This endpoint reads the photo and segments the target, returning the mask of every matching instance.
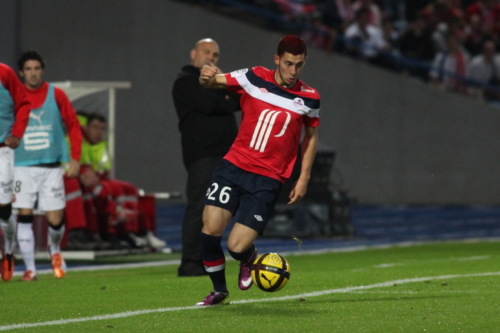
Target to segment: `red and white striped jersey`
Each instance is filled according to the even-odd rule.
[[[283,88],[277,84],[274,78],[275,71],[260,67],[255,67],[251,69],[244,69],[225,74],[228,88],[242,95],[241,100],[242,120],[237,137],[229,151],[224,158],[244,170],[269,177],[284,182],[290,177],[296,158],[303,125],[307,127],[315,127],[319,126],[320,106],[320,98],[318,92],[300,80],[290,89]]]

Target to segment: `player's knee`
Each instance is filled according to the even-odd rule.
[[[245,240],[240,238],[234,237],[230,237],[228,240],[227,245],[228,251],[232,256],[232,253],[241,253],[245,251],[251,244],[248,240]]]
[[[203,226],[202,231],[207,234],[209,235],[216,236],[221,236],[223,233],[225,228],[225,224],[224,222],[210,216],[206,214],[204,214],[203,219]]]
[[[64,211],[62,210],[58,210],[56,211],[50,211],[46,213],[46,218],[49,224],[54,228],[58,227],[58,226],[62,225]]]
[[[0,219],[4,220],[8,220],[10,217],[12,213],[12,204],[8,203],[10,204],[0,206]]]
[[[208,224],[210,225],[204,225],[202,229],[202,232],[208,235],[213,236],[220,236],[223,234],[224,230],[212,224]]]

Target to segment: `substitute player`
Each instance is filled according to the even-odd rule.
[[[36,281],[36,273],[34,257],[34,236],[32,228],[33,218],[33,209],[38,198],[38,208],[45,212],[49,225],[49,251],[51,255],[53,273],[58,278],[65,276],[66,266],[60,252],[60,243],[64,233],[64,226],[62,221],[65,204],[65,195],[63,178],[64,174],[62,163],[69,161],[66,174],[70,177],[75,177],[79,174],[82,138],[80,127],[76,114],[67,97],[63,91],[43,81],[45,63],[41,55],[34,51],[28,51],[22,54],[18,62],[19,71],[24,80],[25,92],[32,106],[29,123],[19,148],[15,152],[15,178],[14,189],[16,196],[14,207],[19,209],[17,238],[26,268],[22,281]],[[71,160],[69,156],[69,150],[66,142],[63,124],[68,132],[71,145]]]
[[[229,151],[214,172],[211,187],[207,190],[206,203],[203,215],[203,227],[201,237],[203,262],[215,289],[197,305],[204,306],[228,303],[229,294],[226,286],[224,253],[221,244],[221,237],[230,220],[234,217],[236,222],[229,236],[228,243],[228,251],[233,258],[240,261],[240,270],[238,284],[241,290],[248,290],[252,285],[250,266],[257,254],[254,241],[258,235],[262,233],[274,208],[282,185],[291,174],[296,157],[303,126],[304,134],[302,146],[302,164],[300,176],[289,195],[289,204],[296,203],[305,195],[317,146],[317,127],[319,123],[320,98],[318,92],[298,79],[304,67],[307,56],[307,48],[303,38],[289,34],[280,40],[274,60],[277,67],[275,71],[260,67],[240,70],[226,74],[216,74],[217,67],[204,66],[200,74],[200,84],[205,87],[216,88],[225,88],[241,94],[242,120],[238,136]]]
[[[14,271],[14,259],[12,254],[17,223],[16,218],[12,211],[13,188],[14,176],[14,153],[12,149],[17,148],[28,123],[29,115],[31,107],[29,102],[26,98],[23,87],[13,70],[5,64],[0,63],[0,224],[4,237],[4,247],[2,250],[2,255],[1,276],[4,281],[9,281]]]

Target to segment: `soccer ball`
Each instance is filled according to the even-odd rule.
[[[251,267],[251,274],[253,282],[262,290],[268,292],[274,292],[280,290],[286,285],[290,278],[290,266],[286,259],[277,253],[266,253],[259,256],[253,263]]]

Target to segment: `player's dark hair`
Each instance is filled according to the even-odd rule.
[[[21,72],[23,70],[24,66],[25,63],[30,60],[36,60],[40,62],[42,69],[45,69],[45,63],[43,58],[38,52],[31,50],[30,51],[26,51],[22,53],[18,61],[18,68]]]
[[[98,113],[91,113],[86,116],[87,118],[87,125],[92,124],[90,123],[94,120],[98,120],[100,122],[107,123],[107,122],[106,118],[102,115]]]
[[[279,42],[277,49],[277,55],[281,57],[285,52],[289,53],[293,55],[299,55],[304,54],[307,58],[307,46],[303,38],[299,36],[295,35],[287,35],[282,38]]]

